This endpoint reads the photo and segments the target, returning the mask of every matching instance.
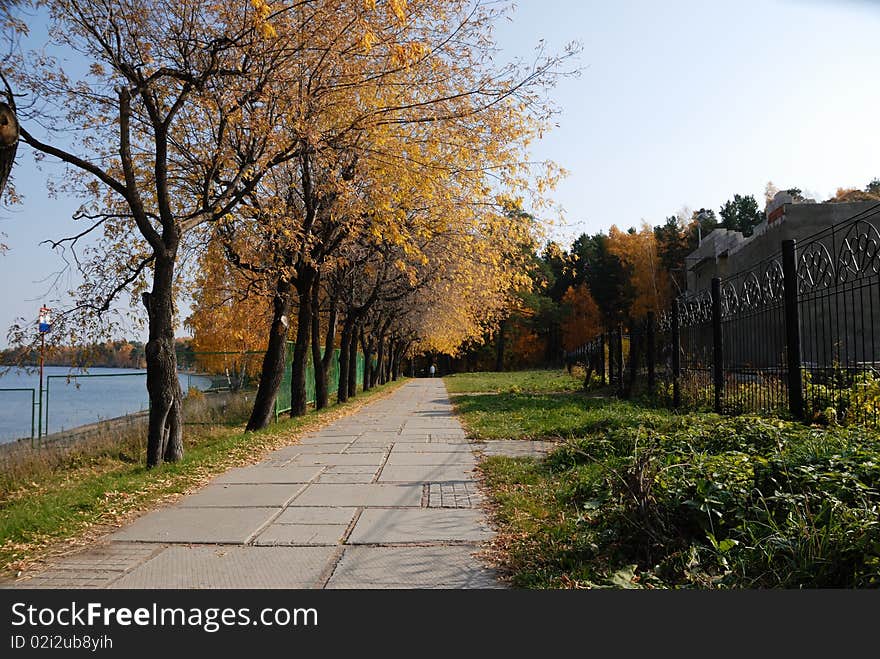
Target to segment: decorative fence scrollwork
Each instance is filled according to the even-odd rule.
[[[818,289],[828,288],[834,285],[836,278],[834,264],[827,247],[821,242],[816,241],[802,248],[797,271],[798,281],[798,293],[806,293]]]
[[[838,283],[843,283],[864,277],[876,276],[880,271],[880,233],[875,226],[867,222],[859,220],[849,229],[842,242],[838,258]]]
[[[782,241],[779,252],[747,269],[712,283],[718,299],[707,289],[680,296],[670,310],[657,314],[655,322],[633,321],[625,334],[619,327],[605,334],[605,342],[593,342],[571,354],[603,356],[588,363],[601,364],[602,380],[615,384],[618,395],[628,395],[646,384],[653,395],[670,404],[728,412],[788,413],[797,418],[880,425],[880,203],[808,237]]]

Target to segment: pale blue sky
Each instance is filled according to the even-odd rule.
[[[562,110],[558,127],[534,147],[535,159],[552,159],[571,172],[554,196],[565,209],[566,225],[553,230],[565,242],[581,233],[637,225],[643,219],[655,225],[684,206],[717,208],[735,193],[753,194],[760,200],[769,179],[781,187],[799,187],[823,200],[840,187],[861,187],[880,174],[880,38],[880,1],[856,0],[616,1],[520,0],[512,21],[501,23],[496,32],[503,57],[528,56],[539,39],[545,39],[550,50],[559,50],[572,39],[583,43],[581,77],[562,81],[552,95]],[[43,280],[59,269],[62,262],[40,241],[69,232],[73,201],[46,198],[45,176],[34,168],[30,149],[22,145],[14,180],[26,199],[24,206],[0,210],[0,231],[11,250],[0,258],[0,345],[5,345],[5,330],[16,316],[36,314],[48,285]]]

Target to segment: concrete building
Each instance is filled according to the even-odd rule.
[[[686,258],[687,298],[693,298],[710,289],[712,277],[721,277],[722,315],[730,329],[724,332],[725,365],[740,370],[776,367],[785,363],[785,321],[782,300],[781,242],[790,239],[797,240],[797,274],[802,363],[809,368],[825,368],[837,365],[853,369],[880,369],[880,202],[870,201],[847,203],[798,203],[785,193],[779,193],[767,209],[765,221],[747,239],[739,232],[717,229],[704,238],[699,247]],[[695,336],[695,345],[711,345],[711,337],[702,329]]]
[[[872,208],[878,206],[878,202],[828,203],[796,203],[789,194],[781,191],[767,207],[765,220],[755,228],[753,235],[746,238],[739,232],[722,229],[716,229],[702,240],[701,245],[686,258],[687,290],[689,294],[709,289],[713,277],[727,278],[750,269],[762,261],[778,254],[783,240],[792,239],[801,241]],[[869,220],[880,228],[880,214]]]

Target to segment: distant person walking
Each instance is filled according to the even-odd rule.
[[[431,364],[430,368],[429,369],[430,377],[433,378],[435,374],[436,370],[435,365]]]

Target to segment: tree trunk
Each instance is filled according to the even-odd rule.
[[[0,196],[2,194],[14,163],[20,136],[20,129],[14,107],[0,100]]]
[[[499,325],[496,340],[496,358],[495,369],[498,373],[504,370],[505,335],[506,320],[502,320]]]
[[[370,391],[373,374],[372,360],[373,342],[373,338],[372,337],[368,340],[362,327],[360,334],[361,344],[364,356],[364,369],[362,381],[363,391]]]
[[[284,278],[279,278],[276,283],[276,288],[273,300],[273,316],[267,349],[263,359],[261,375],[252,412],[246,427],[246,431],[254,431],[267,427],[274,416],[276,398],[283,378],[285,366],[285,352],[289,321],[288,317],[291,300],[291,283]]]
[[[312,287],[312,305],[313,309],[312,318],[311,344],[312,352],[312,362],[314,366],[315,394],[315,409],[322,409],[327,406],[329,397],[328,392],[327,379],[328,373],[325,367],[320,345],[320,323],[319,302],[320,280],[317,276]],[[328,333],[331,331],[328,326]]]
[[[348,378],[349,372],[354,367],[350,363],[350,349],[353,338],[353,323],[347,315],[343,328],[341,336],[338,378],[337,399],[338,403],[345,403],[348,399]]]
[[[373,374],[373,385],[385,383],[383,373],[385,366],[385,345],[384,336],[380,336],[378,340],[377,355],[377,360],[376,367]]]
[[[353,326],[352,333],[352,337],[349,348],[350,352],[349,358],[348,387],[348,393],[349,397],[354,397],[357,393],[357,342],[356,338],[357,332],[357,328]]]
[[[296,417],[304,415],[307,411],[306,379],[307,357],[310,344],[310,333],[312,321],[312,285],[315,279],[315,271],[311,269],[300,273],[296,283],[299,305],[296,338],[293,353],[291,371],[291,404],[290,417]]]
[[[182,431],[182,393],[178,377],[174,338],[173,309],[173,286],[175,250],[168,250],[171,254],[158,255],[155,260],[152,291],[143,293],[142,300],[147,311],[149,326],[149,339],[145,347],[147,370],[147,387],[150,405],[147,447],[147,468],[155,467],[164,462],[175,462],[183,458]]]

